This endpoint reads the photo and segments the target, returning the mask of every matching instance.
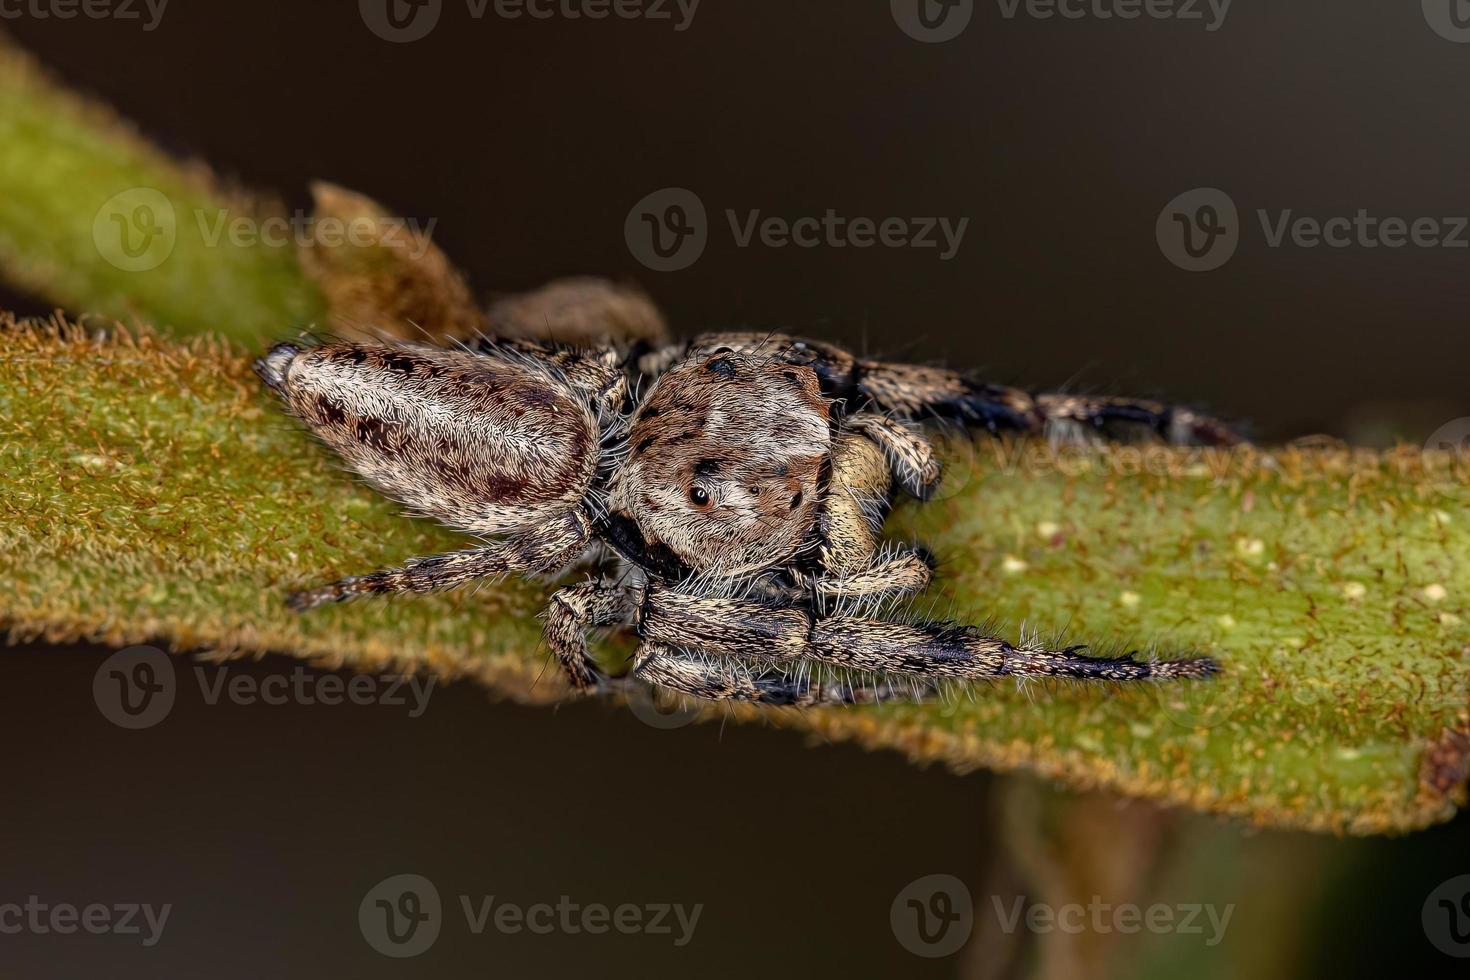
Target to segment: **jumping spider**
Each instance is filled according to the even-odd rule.
[[[924,500],[937,488],[941,470],[929,442],[912,423],[933,415],[992,430],[1040,431],[1050,423],[1141,422],[1172,441],[1226,445],[1236,439],[1224,424],[1181,408],[1139,400],[1041,395],[976,382],[948,370],[859,359],[834,346],[777,335],[728,332],[661,347],[581,349],[534,341],[485,339],[463,348],[334,342],[308,347],[278,344],[255,367],[295,416],[371,485],[414,510],[484,541],[475,547],[339,581],[289,597],[297,611],[370,594],[431,592],[490,577],[559,573],[602,543],[629,564],[621,580],[591,580],[555,591],[544,614],[544,637],[576,691],[614,686],[587,653],[586,634],[593,628],[631,624],[641,639],[630,676],[698,698],[790,705],[867,702],[928,696],[943,679],[1050,676],[1105,680],[1208,677],[1217,667],[1208,658],[1155,662],[1082,657],[1079,646],[1060,650],[1012,644],[974,627],[853,614],[883,610],[927,588],[934,565],[927,553],[880,539],[896,488]]]

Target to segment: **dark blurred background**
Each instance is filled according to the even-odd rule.
[[[307,209],[309,180],[332,179],[426,223],[486,299],[574,272],[610,275],[642,284],[682,332],[723,325],[782,326],[877,351],[983,369],[998,381],[1170,395],[1249,422],[1264,440],[1322,431],[1364,442],[1417,441],[1470,408],[1462,367],[1470,358],[1470,247],[1271,246],[1257,216],[1440,218],[1469,214],[1465,92],[1470,52],[1434,4],[1307,1],[1190,7],[1200,20],[1006,17],[1001,2],[975,3],[967,28],[942,44],[906,34],[888,3],[702,0],[690,19],[670,0],[667,19],[509,19],[445,0],[435,29],[410,44],[383,41],[353,2],[171,3],[151,31],[142,20],[39,18],[16,2],[0,23],[72,85],[102,96],[164,147]],[[909,954],[888,927],[889,902],[908,881],[938,871],[964,878],[981,906],[1008,859],[993,825],[1016,793],[1062,811],[1081,806],[1020,781],[926,771],[846,746],[804,750],[797,735],[755,728],[698,726],[663,732],[594,705],[550,710],[491,705],[469,687],[439,693],[423,720],[375,710],[211,707],[185,700],[159,728],[121,733],[95,712],[89,684],[105,650],[12,650],[0,720],[13,754],[1,866],[8,893],[176,903],[164,943],[143,951],[106,937],[0,937],[13,976],[354,975],[823,976],[1069,974],[1035,949],[987,951],[983,933],[956,957],[931,961]],[[1165,821],[1176,847],[1219,856],[1214,872],[1174,883],[1181,901],[1241,903],[1224,944],[1190,959],[1180,936],[1112,948],[1113,975],[1194,975],[1371,976],[1391,967],[1445,973],[1458,964],[1430,946],[1418,921],[1423,897],[1445,877],[1470,871],[1466,820],[1404,841],[1334,842],[1107,807],[1119,825]],[[652,937],[444,937],[425,957],[400,963],[374,954],[356,929],[356,901],[378,879],[408,870],[434,878],[444,895],[503,893],[511,900],[704,902],[696,940],[678,950]],[[958,249],[738,247],[724,214],[970,219]],[[693,190],[708,211],[708,248],[687,269],[653,272],[629,248],[623,224],[637,201],[668,186]],[[1239,210],[1237,252],[1213,272],[1176,268],[1155,235],[1165,205],[1201,186],[1222,189]],[[0,290],[0,305],[41,313],[45,304]]]

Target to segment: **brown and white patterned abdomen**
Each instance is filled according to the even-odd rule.
[[[561,517],[583,500],[594,480],[599,454],[598,423],[584,397],[535,361],[424,347],[335,343],[311,348],[277,345],[259,364],[258,371],[309,429],[370,484],[420,513],[470,533],[499,535],[533,529],[539,523]]]

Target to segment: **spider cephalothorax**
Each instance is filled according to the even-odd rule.
[[[692,569],[730,575],[754,572],[790,561],[816,526],[822,481],[832,448],[831,410],[814,373],[785,363],[769,350],[719,348],[708,356],[693,356],[662,375],[633,415],[627,460],[615,477],[611,504],[634,521],[650,544],[663,544]]]
[[[585,637],[591,627],[632,624],[641,638],[632,674],[651,683],[699,697],[800,705],[922,696],[941,678],[1060,676],[1107,680],[1206,676],[1216,668],[1207,658],[1145,663],[1011,643],[972,627],[847,615],[850,609],[881,610],[928,587],[933,564],[923,550],[881,540],[882,527],[896,491],[927,498],[939,482],[939,463],[913,420],[935,414],[992,429],[1039,429],[1048,424],[1141,423],[1174,440],[1230,442],[1230,431],[1210,418],[1153,402],[1039,395],[987,385],[941,369],[863,360],[832,346],[780,336],[730,333],[644,350],[576,349],[527,341],[485,340],[468,349],[353,343],[275,347],[256,369],[298,418],[363,478],[415,510],[485,540],[476,547],[333,583],[290,598],[298,609],[370,594],[432,591],[487,577],[557,573],[604,544],[622,557],[628,575],[565,587],[551,596],[543,634],[576,690],[594,690],[610,683],[588,654]],[[834,680],[811,668],[825,665],[842,669]]]

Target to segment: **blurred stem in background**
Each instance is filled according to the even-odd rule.
[[[1353,853],[1356,842],[1289,832],[1253,832],[1232,823],[1099,793],[1076,793],[1055,789],[1030,776],[1008,775],[993,783],[996,846],[975,898],[975,937],[965,951],[964,977],[970,980],[1116,978],[1120,980],[1211,980],[1240,977],[1282,980],[1306,975],[1314,934],[1303,927],[1327,896],[1329,866]],[[1038,909],[1035,932],[1016,909]]]

